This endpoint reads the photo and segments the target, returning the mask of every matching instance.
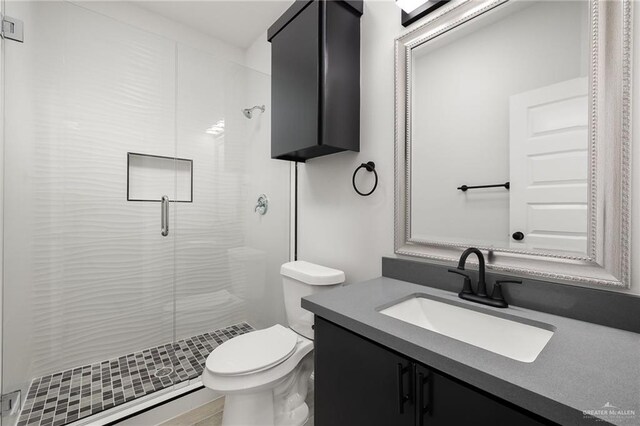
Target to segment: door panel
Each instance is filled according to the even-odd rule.
[[[271,156],[274,158],[316,145],[318,134],[319,79],[320,59],[318,52],[320,34],[319,30],[320,2],[313,2],[307,6],[283,29],[274,37],[271,44],[272,88],[272,103],[273,107]]]
[[[361,426],[385,425],[404,426],[413,426],[414,422],[413,365],[407,359],[332,324],[316,316],[315,327],[315,426],[334,426],[338,425]],[[409,397],[401,401],[400,396]]]
[[[440,426],[463,425],[486,426],[532,426],[545,424],[540,420],[533,418],[528,414],[510,406],[505,403],[455,380],[433,371],[423,366],[417,365],[416,372],[418,377],[417,386],[421,386],[423,390],[418,389],[416,404],[417,426]],[[420,382],[420,377],[424,377],[424,382]],[[422,406],[422,413],[419,411]]]
[[[511,248],[531,250],[551,250],[579,255],[587,255],[587,230],[588,212],[587,208],[588,150],[588,121],[587,92],[588,86],[586,78],[578,78],[520,94],[512,96],[510,100],[510,233],[523,232],[524,238],[518,241],[511,239]]]

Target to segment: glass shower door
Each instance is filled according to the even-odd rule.
[[[285,323],[279,266],[289,260],[290,163],[270,159],[270,91],[269,76],[142,30],[68,1],[5,1],[5,14],[24,21],[25,43],[2,40],[4,121],[4,238],[2,366],[2,394],[11,396],[14,409],[2,414],[3,425],[87,423],[168,391],[182,391],[197,386],[207,355],[222,341],[256,328]],[[258,198],[269,200],[266,210],[255,209]],[[242,111],[257,106],[250,116]]]
[[[289,260],[290,163],[270,159],[270,77],[241,65],[225,62],[203,51],[177,44],[177,95],[176,100],[177,156],[194,159],[194,203],[177,205],[176,254],[176,337],[180,345],[193,341],[203,342],[205,355],[218,344],[232,336],[278,323],[285,325],[280,266]],[[255,209],[259,196],[264,196],[269,204],[265,210]],[[249,117],[243,110],[258,106]]]
[[[14,410],[3,413],[3,424],[69,422],[90,416],[172,386],[174,320],[176,204],[189,202],[190,162],[176,160],[175,125],[175,43],[66,2],[19,2],[5,2],[5,14],[25,22],[25,43],[3,40],[4,88],[4,230],[2,394],[20,393],[20,401],[14,399]],[[162,195],[170,201],[163,205]],[[160,232],[168,226],[167,236]]]

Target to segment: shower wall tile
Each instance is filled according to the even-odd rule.
[[[261,169],[247,161],[254,135],[246,129],[260,120],[248,121],[239,111],[247,104],[247,79],[252,72],[172,41],[145,32],[67,2],[47,2],[11,2],[10,10],[31,28],[38,28],[19,49],[7,48],[6,99],[12,106],[6,116],[5,207],[6,237],[4,312],[5,317],[3,386],[6,390],[25,389],[31,379],[69,368],[227,326],[248,318],[248,301],[267,310],[260,297],[266,294],[266,249],[257,258],[248,241],[246,221],[255,216],[252,205],[259,194],[250,193],[248,184]],[[160,203],[126,202],[127,152],[193,159],[193,204],[171,204],[169,238],[160,236]],[[267,267],[277,273],[279,265],[288,260],[287,234],[273,235],[274,263]],[[288,223],[288,205],[281,204],[269,217]],[[225,133],[218,137],[206,131],[222,119]],[[285,172],[281,191],[287,192]],[[260,321],[260,327],[274,322]]]
[[[5,51],[5,100],[8,106],[5,119],[5,225],[3,372],[3,391],[27,390],[33,377],[43,377],[108,359],[248,320],[259,328],[285,321],[279,267],[289,259],[289,164],[269,159],[269,77],[218,59],[167,38],[156,36],[66,1],[37,2],[7,1],[5,8],[31,28],[28,43],[8,45]],[[193,159],[193,203],[171,204],[169,238],[160,236],[160,204],[126,201],[127,152]],[[253,210],[257,196],[265,192],[272,202],[268,214],[260,217]],[[247,121],[240,109],[266,103],[268,111]],[[94,403],[84,398],[76,415],[92,411]],[[208,129],[224,123],[224,133],[215,135]],[[117,394],[102,405],[116,404]]]

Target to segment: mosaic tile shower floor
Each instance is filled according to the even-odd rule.
[[[34,379],[29,388],[17,425],[22,426],[61,426],[101,412],[184,381],[196,378],[202,373],[208,354],[216,347],[228,339],[254,330],[248,323],[241,323],[218,330],[100,362],[82,366]]]

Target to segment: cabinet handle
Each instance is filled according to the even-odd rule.
[[[424,426],[424,420],[425,414],[431,414],[432,400],[432,383],[431,372],[424,373],[420,372],[418,375],[418,402],[417,406],[418,424],[420,426]],[[427,391],[425,393],[425,386]]]
[[[411,374],[411,362],[407,366],[403,366],[402,363],[397,363],[398,392],[398,409],[400,414],[404,414],[404,407],[405,403],[409,401],[413,402],[413,374]],[[405,394],[404,389],[405,389],[404,382],[404,375],[408,373],[409,375],[409,381],[408,392],[409,393]]]

